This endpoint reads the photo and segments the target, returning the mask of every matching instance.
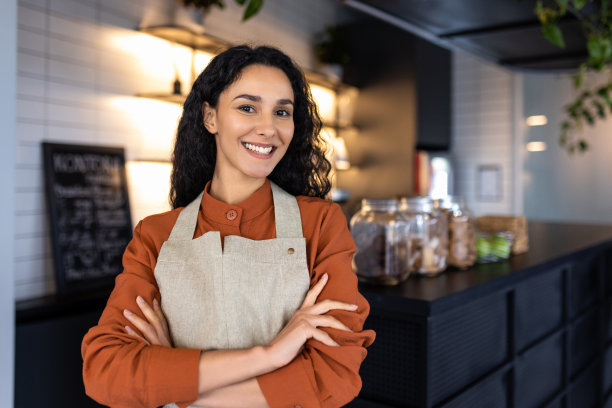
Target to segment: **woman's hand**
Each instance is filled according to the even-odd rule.
[[[329,346],[340,346],[328,334],[318,327],[327,327],[352,332],[349,328],[332,316],[324,314],[331,310],[340,310],[355,311],[358,306],[342,302],[328,299],[317,303],[316,300],[328,281],[328,277],[325,273],[314,286],[308,291],[302,304],[287,324],[269,344],[266,348],[278,368],[285,366],[299,353],[307,340],[313,338]]]
[[[146,320],[142,319],[137,315],[127,309],[124,309],[124,316],[143,334],[144,338],[129,326],[125,326],[126,332],[131,336],[139,339],[150,345],[159,345],[172,347],[170,339],[167,321],[157,300],[153,299],[153,309],[142,297],[138,296],[136,301]]]

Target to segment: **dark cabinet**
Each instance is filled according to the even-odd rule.
[[[361,289],[371,304],[371,316],[365,325],[378,333],[360,372],[364,384],[359,398],[393,407],[437,408],[458,407],[518,407],[522,408],[553,407],[599,407],[612,405],[612,294],[610,290],[612,249],[612,228],[546,224],[537,226],[529,237],[534,247],[526,254],[515,256],[507,263],[477,265],[469,271],[449,271],[434,279],[410,279],[399,286],[383,288],[362,284]],[[598,243],[589,247],[577,239],[572,246],[573,232],[582,228],[587,232],[602,232]],[[554,241],[570,252],[552,254],[544,243]]]
[[[450,149],[451,141],[451,52],[389,24],[364,17],[363,21],[341,28],[347,38],[351,63],[345,68],[344,81],[361,89],[360,99],[372,98],[371,105],[385,103],[385,109],[395,111],[398,117],[404,116],[414,108],[416,116],[411,125],[414,128],[409,131],[405,129],[399,137],[415,133],[415,147],[420,150],[445,151]],[[369,104],[362,100],[359,104]],[[396,94],[402,89],[401,95]],[[355,121],[360,122],[359,116]],[[385,92],[389,97],[384,97]]]

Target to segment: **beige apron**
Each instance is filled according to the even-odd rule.
[[[305,239],[302,234],[301,219],[296,199],[271,182],[274,203],[276,239],[255,241],[238,236],[226,236],[222,247],[219,231],[211,231],[193,240],[203,193],[181,211],[168,240],[162,245],[154,272],[161,296],[163,310],[167,319],[174,346],[178,348],[194,348],[203,350],[248,348],[269,343],[281,330],[301,304],[310,285],[309,273],[307,265]],[[166,407],[176,407],[172,403]]]

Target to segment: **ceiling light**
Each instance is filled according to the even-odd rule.
[[[526,148],[527,151],[532,152],[545,151],[547,148],[547,144],[544,142],[538,141],[534,141],[536,142],[531,142],[527,143]]]
[[[527,117],[526,122],[527,126],[540,126],[545,125],[549,122],[547,122],[547,117],[544,115],[535,115]]]

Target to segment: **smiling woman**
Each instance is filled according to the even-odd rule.
[[[145,218],[138,225],[123,257],[124,271],[120,274],[99,323],[86,334],[82,346],[84,383],[88,394],[101,403],[119,407],[179,406],[318,407],[339,407],[351,401],[362,388],[358,370],[375,335],[362,327],[370,307],[358,291],[351,264],[355,246],[339,206],[323,199],[331,187],[328,178],[330,165],[320,147],[320,120],[302,73],[287,55],[273,48],[238,46],[216,56],[196,81],[185,103],[174,148],[171,199],[174,210]]]

